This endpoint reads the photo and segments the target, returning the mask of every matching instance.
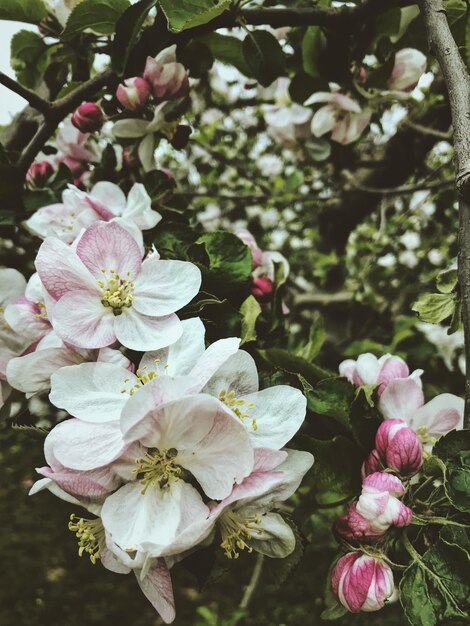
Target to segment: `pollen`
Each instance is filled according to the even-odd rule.
[[[124,308],[131,308],[134,297],[134,283],[130,279],[129,271],[123,279],[114,269],[110,269],[109,272],[102,268],[103,278],[97,281],[98,286],[103,290],[101,302],[105,307],[111,307],[112,311],[115,316],[122,314]]]
[[[246,403],[245,399],[240,399],[236,397],[234,391],[229,391],[222,389],[219,394],[219,400],[232,410],[243,423],[247,420],[251,420],[251,426],[254,432],[258,429],[256,418],[251,418],[248,412],[255,407],[254,403]]]
[[[175,462],[178,452],[175,448],[161,451],[156,448],[148,450],[142,458],[135,461],[137,466],[131,473],[136,474],[141,483],[144,487],[141,493],[144,494],[149,486],[158,484],[162,488],[169,486],[170,481],[178,481],[182,472],[182,468]]]
[[[100,517],[93,520],[84,519],[72,514],[68,526],[69,530],[75,533],[78,540],[79,549],[78,553],[80,557],[85,553],[89,554],[90,560],[94,565],[100,558],[102,549],[105,544],[105,532]]]
[[[244,550],[250,553],[254,550],[248,543],[254,535],[260,536],[265,532],[261,525],[261,519],[259,515],[251,516],[244,518],[240,517],[235,511],[223,513],[219,521],[222,538],[221,546],[224,551],[225,556],[230,559],[235,559],[239,558],[240,552]]]

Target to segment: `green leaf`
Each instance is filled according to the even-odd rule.
[[[450,545],[439,539],[436,544],[425,553],[420,561],[415,561],[405,572],[400,584],[400,598],[406,617],[412,626],[435,626],[444,620],[469,617],[470,578],[468,576],[469,563],[468,556],[465,551],[456,546]]]
[[[443,293],[439,294],[426,294],[420,297],[412,306],[412,310],[418,313],[418,315],[421,321],[432,323],[438,323],[452,316],[454,312],[456,297],[454,293]]]
[[[119,74],[123,73],[127,64],[130,53],[135,43],[149,11],[155,6],[157,0],[141,0],[125,10],[116,23],[115,28],[115,34],[111,56],[111,62],[113,70]]]
[[[265,87],[269,86],[273,81],[285,72],[285,56],[279,43],[273,35],[266,31],[255,31],[247,34],[243,42],[242,47],[244,58],[250,70],[252,75],[259,83]]]
[[[306,31],[302,43],[302,50],[303,70],[310,76],[316,78],[322,76],[321,67],[321,56],[326,44],[326,39],[322,29],[318,26],[310,26]]]
[[[355,439],[365,450],[369,451],[375,447],[375,438],[377,430],[380,425],[382,420],[378,411],[374,405],[374,393],[376,394],[377,385],[373,390],[370,386],[358,388],[350,409],[350,421]]]
[[[285,371],[292,374],[301,375],[309,383],[313,385],[321,380],[331,376],[331,372],[311,363],[300,357],[294,355],[287,350],[275,348],[264,350],[259,350],[259,354],[270,364],[280,368]]]
[[[257,336],[256,331],[256,322],[262,310],[260,305],[253,295],[250,295],[242,304],[240,308],[240,312],[242,315],[242,323],[241,344],[256,340]]]
[[[38,24],[42,18],[46,17],[48,10],[43,0],[1,0],[0,5],[0,20],[10,20],[34,24]]]
[[[442,293],[450,293],[455,290],[458,282],[458,278],[457,269],[452,268],[439,273],[436,279],[436,285],[438,290]]]
[[[201,235],[191,250],[192,260],[202,268],[205,287],[210,291],[219,294],[232,293],[235,288],[250,280],[252,268],[252,261],[250,249],[234,234],[222,231],[217,231]]]
[[[22,84],[34,90],[43,79],[48,62],[48,49],[42,37],[35,33],[27,30],[19,30],[13,37],[11,41],[11,66],[15,70],[18,81]]]
[[[315,413],[332,417],[348,428],[349,426],[349,416],[350,406],[355,394],[355,388],[345,378],[339,377],[327,379],[320,381],[308,395],[308,408]]]
[[[180,32],[184,30],[205,24],[209,22],[229,8],[232,0],[178,0],[178,3],[173,0],[159,0],[159,4],[167,19],[169,30],[176,33]]]
[[[440,532],[440,537],[446,544],[457,547],[466,552],[468,558],[470,561],[470,528],[463,528],[450,525],[445,525]]]
[[[297,350],[295,354],[311,362],[318,354],[324,343],[326,336],[324,321],[323,317],[319,314],[317,314],[310,327],[308,343]]]
[[[237,69],[247,77],[251,77],[251,72],[244,58],[242,50],[242,41],[232,36],[223,35],[215,32],[208,34],[198,39],[206,44],[210,49],[214,58],[227,65],[231,65]]]
[[[433,449],[433,453],[444,462],[446,467],[445,476],[445,487],[447,495],[454,506],[459,510],[465,512],[470,512],[470,430],[459,430],[450,432],[436,443]]]
[[[338,436],[330,440],[321,440],[306,436],[301,436],[302,448],[312,453],[316,459],[312,469],[312,481],[319,493],[315,495],[318,501],[330,498],[333,492],[335,499],[340,499],[357,494],[360,489],[360,470],[364,457],[362,452],[355,442],[343,436]]]
[[[68,40],[84,30],[89,29],[96,33],[109,35],[114,33],[117,21],[130,5],[129,0],[82,0],[73,10],[68,19],[64,30],[61,37]]]

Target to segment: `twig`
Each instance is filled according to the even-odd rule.
[[[452,130],[447,132],[432,128],[413,122],[409,120],[405,120],[402,124],[422,134],[431,136],[444,141],[450,141],[453,135]]]
[[[459,237],[458,268],[459,282],[461,293],[465,343],[465,354],[467,366],[464,418],[464,427],[470,428],[470,79],[456,43],[451,32],[442,0],[421,0],[421,7],[431,51],[438,60],[448,91],[454,134],[456,185],[459,196]]]
[[[253,570],[251,578],[247,587],[246,588],[240,603],[240,609],[246,610],[248,607],[256,590],[261,575],[264,559],[264,555],[260,553],[257,553],[256,561]]]
[[[44,116],[48,115],[51,106],[49,102],[41,97],[33,91],[23,86],[2,72],[0,72],[0,83],[26,100],[32,107],[41,112]]]
[[[350,172],[347,172],[346,177],[348,178],[348,182],[356,189],[363,192],[387,196],[394,195],[402,195],[414,193],[415,191],[422,190],[431,190],[438,189],[450,186],[455,182],[451,179],[436,181],[431,183],[424,181],[415,184],[389,188],[378,188],[366,186],[355,182],[353,176]]]

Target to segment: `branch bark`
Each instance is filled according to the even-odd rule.
[[[34,108],[39,111],[44,115],[47,116],[50,108],[50,103],[46,100],[42,98],[35,92],[23,86],[2,72],[0,72],[0,83],[23,98]]]
[[[461,294],[465,342],[465,354],[467,366],[464,427],[470,428],[470,261],[470,78],[450,29],[442,0],[421,0],[421,10],[424,18],[430,49],[438,61],[448,90],[454,136],[454,143],[456,186],[459,196],[459,243],[458,264],[459,282]]]

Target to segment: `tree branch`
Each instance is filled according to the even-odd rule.
[[[455,183],[451,178],[433,182],[423,181],[413,184],[389,188],[379,188],[366,186],[355,182],[354,176],[351,172],[347,172],[347,177],[350,184],[356,189],[368,193],[376,194],[384,196],[402,195],[411,194],[420,190],[432,190],[450,186]]]
[[[34,108],[39,111],[46,117],[50,109],[50,103],[46,100],[40,97],[37,93],[23,86],[2,72],[0,72],[0,83],[23,98]]]
[[[438,60],[448,90],[454,133],[454,142],[456,185],[459,196],[459,241],[458,264],[459,282],[461,292],[465,342],[465,354],[467,366],[464,427],[470,428],[470,231],[470,78],[450,29],[442,0],[421,0],[421,7],[431,51]]]

